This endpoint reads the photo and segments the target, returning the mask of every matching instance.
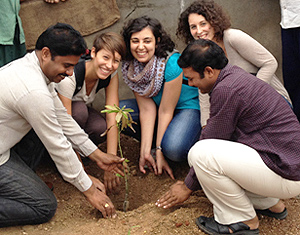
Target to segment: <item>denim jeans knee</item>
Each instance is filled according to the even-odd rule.
[[[187,160],[187,155],[189,150],[199,139],[201,131],[200,120],[200,114],[199,110],[193,109],[183,109],[181,110],[176,110],[174,116],[165,133],[163,137],[161,145],[163,149],[164,156],[173,161],[178,162]]]

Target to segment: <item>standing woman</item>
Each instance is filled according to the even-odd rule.
[[[105,105],[119,105],[118,87],[119,85],[117,70],[121,60],[125,55],[126,51],[124,41],[121,35],[111,32],[98,35],[95,39],[89,56],[82,60],[75,66],[73,75],[68,78],[61,81],[57,86],[57,91],[62,102],[66,108],[68,113],[74,118],[84,131],[88,134],[90,138],[97,146],[105,140],[101,135],[106,129],[106,128],[116,124],[115,118],[115,114],[106,114],[106,119],[97,111],[90,106],[99,90],[105,88]],[[117,140],[118,130],[114,126],[107,134],[107,153],[117,155]],[[111,191],[115,190],[120,183],[120,178],[109,172],[105,172],[104,177],[104,183],[107,189]]]
[[[176,35],[184,39],[186,44],[199,38],[212,40],[220,46],[224,51],[228,59],[230,64],[238,66],[246,71],[255,75],[260,79],[268,83],[291,104],[290,98],[286,90],[275,74],[278,65],[276,60],[272,54],[257,41],[247,34],[240,30],[230,28],[231,26],[230,19],[220,6],[212,1],[201,0],[197,0],[190,5],[185,11],[181,13],[178,24]],[[206,125],[206,122],[209,117],[209,107],[210,107],[208,95],[200,94],[201,120],[202,127]]]
[[[143,16],[129,21],[123,28],[123,35],[126,45],[127,52],[125,60],[122,65],[122,72],[124,81],[134,93],[136,100],[126,100],[120,102],[120,106],[126,105],[127,108],[132,108],[137,112],[132,115],[139,120],[141,132],[141,142],[139,166],[141,172],[145,173],[144,165],[154,169],[155,174],[161,174],[164,170],[174,179],[172,171],[166,159],[177,162],[186,160],[188,151],[191,147],[199,138],[201,132],[198,93],[197,88],[188,86],[187,80],[183,75],[182,70],[177,63],[180,54],[174,51],[175,44],[167,34],[158,20],[147,16]],[[156,158],[156,162],[151,153],[152,143],[155,142]]]

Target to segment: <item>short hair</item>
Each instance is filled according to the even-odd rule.
[[[96,53],[102,49],[105,49],[109,51],[114,55],[115,52],[119,53],[122,59],[125,58],[126,52],[126,46],[122,36],[119,34],[112,32],[106,32],[99,35],[95,38],[93,43],[93,47],[95,47],[95,51]]]
[[[214,28],[216,40],[221,41],[224,35],[224,30],[228,29],[231,25],[230,18],[222,8],[212,0],[197,0],[190,5],[186,10],[182,12],[179,18],[178,26],[176,31],[176,35],[180,38],[183,38],[186,44],[194,40],[193,36],[191,34],[189,25],[188,18],[190,14],[195,13],[203,16],[211,25]]]
[[[158,57],[162,57],[166,58],[168,54],[167,55],[167,51],[172,52],[175,46],[175,44],[170,37],[163,28],[161,24],[157,19],[146,16],[141,16],[143,17],[136,18],[128,21],[126,25],[123,27],[122,34],[125,41],[127,53],[126,54],[126,60],[131,60],[134,58],[131,52],[130,47],[130,40],[133,33],[139,32],[145,28],[148,27],[151,29],[155,38],[157,47],[156,47],[155,51],[155,55]]]
[[[199,73],[201,78],[205,77],[204,76],[204,71],[207,66],[211,67],[213,69],[217,69],[221,70],[228,64],[228,60],[222,48],[212,41],[211,40],[199,39],[200,40],[195,40],[189,44],[184,50],[182,54],[178,60],[178,65],[182,68],[186,68],[191,67],[195,71]]]
[[[35,48],[37,50],[42,50],[43,47],[48,47],[51,53],[52,59],[56,56],[65,56],[72,55],[79,56],[85,53],[87,47],[85,42],[81,34],[70,25],[63,23],[58,23],[53,25],[48,28],[41,34],[37,40]]]

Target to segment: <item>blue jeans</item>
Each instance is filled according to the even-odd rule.
[[[175,162],[179,162],[187,160],[187,155],[189,150],[199,139],[201,131],[200,120],[200,111],[195,109],[176,109],[173,118],[170,123],[164,135],[161,143],[162,151],[165,157],[170,160]],[[132,133],[132,131],[128,129],[124,133],[133,137],[140,140],[139,111],[137,103],[135,99],[130,99],[126,100],[120,100],[120,107],[126,106],[127,108],[131,108],[135,111],[132,115],[133,120],[139,124],[133,126],[137,133]],[[153,146],[155,146],[155,141],[156,131],[155,129],[155,133]]]
[[[22,159],[20,153],[22,148],[12,148],[10,154],[10,158],[6,163],[0,166],[0,227],[30,224],[40,224],[49,221],[54,216],[57,206],[57,202],[55,196],[48,187],[35,173]],[[40,148],[38,148],[36,152],[31,152],[32,157],[35,159],[40,159],[39,157],[35,158],[35,155],[40,155]],[[26,150],[25,155],[30,154],[30,152]],[[24,157],[28,159],[28,156]]]

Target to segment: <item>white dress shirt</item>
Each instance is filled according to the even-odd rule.
[[[47,77],[43,74],[35,50],[22,58],[14,61],[6,66],[0,68],[0,88],[1,86],[0,98],[0,165],[5,163],[9,159],[10,153],[10,149],[16,144],[33,128],[36,133],[43,143],[64,179],[72,184],[81,191],[85,191],[90,188],[92,182],[85,172],[82,165],[74,151],[73,148],[79,151],[82,155],[87,156],[94,152],[97,148],[88,137],[88,136],[78,125],[66,111],[55,91],[55,84],[50,82]]]

